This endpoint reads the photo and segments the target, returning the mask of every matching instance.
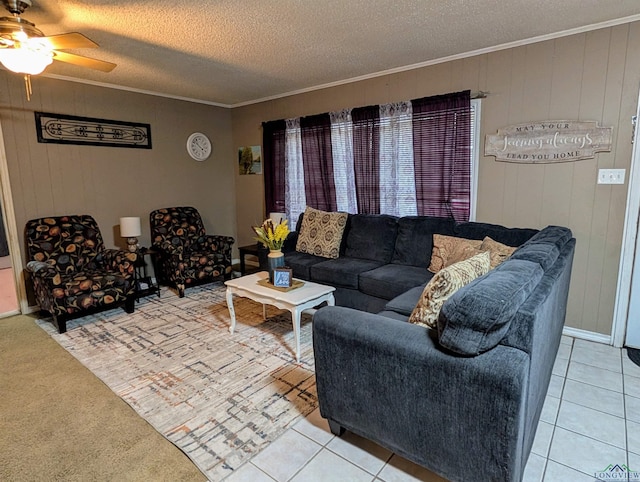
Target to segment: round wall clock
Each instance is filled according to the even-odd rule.
[[[203,161],[209,157],[211,153],[212,149],[211,141],[209,139],[206,135],[202,133],[197,132],[189,135],[186,146],[187,151],[191,157],[197,161]]]

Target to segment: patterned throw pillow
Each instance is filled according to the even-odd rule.
[[[480,250],[484,251],[488,250],[490,252],[491,264],[491,270],[497,266],[511,256],[517,248],[515,247],[508,246],[499,242],[498,242],[487,236],[484,239],[480,248]]]
[[[335,212],[326,212],[307,207],[305,210],[296,246],[296,251],[311,254],[317,256],[334,259],[338,257],[343,234],[349,213]]]
[[[466,260],[453,264],[438,271],[425,287],[418,303],[409,317],[409,322],[432,328],[436,327],[439,314],[443,304],[451,296],[460,288],[488,272],[490,268],[490,257],[489,252],[485,251]]]
[[[482,251],[481,246],[483,241],[442,235],[438,234],[433,234],[433,249],[430,264],[427,270],[436,273],[443,268],[478,254]]]

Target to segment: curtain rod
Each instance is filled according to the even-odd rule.
[[[484,91],[480,90],[479,91],[471,92],[470,95],[470,99],[483,99],[487,97],[492,94],[488,91]],[[268,122],[276,122],[274,121],[264,121],[263,120],[262,125],[264,125]],[[281,119],[281,121],[283,121],[284,122],[285,121]]]
[[[472,92],[471,97],[471,99],[482,99],[488,97],[490,94],[490,92],[486,91],[478,91],[476,92]]]

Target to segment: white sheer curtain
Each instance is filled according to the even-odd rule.
[[[286,120],[285,144],[286,148],[285,155],[286,159],[285,172],[285,201],[287,218],[289,221],[289,226],[291,230],[295,230],[296,225],[299,215],[304,212],[306,205],[306,198],[305,191],[301,133],[299,118]]]
[[[337,210],[347,212],[354,214],[357,213],[357,207],[353,153],[353,127],[350,109],[330,113],[331,125],[331,135],[333,166],[333,171],[336,195]]]
[[[413,138],[412,109],[411,102],[399,102],[390,104],[380,105],[380,210],[381,214],[387,214],[397,216],[417,215],[417,207],[415,185],[413,149]]]

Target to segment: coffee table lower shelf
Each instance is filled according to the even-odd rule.
[[[280,291],[269,286],[265,286],[258,281],[268,279],[268,272],[259,272],[231,280],[225,281],[226,288],[226,299],[231,318],[230,333],[234,333],[236,322],[236,317],[233,302],[233,296],[245,297],[263,304],[263,319],[266,319],[266,304],[272,305],[278,308],[287,310],[291,313],[294,333],[296,361],[300,362],[300,320],[302,312],[310,309],[324,302],[331,306],[335,304],[334,294],[336,288],[306,281],[301,287],[288,291]]]

